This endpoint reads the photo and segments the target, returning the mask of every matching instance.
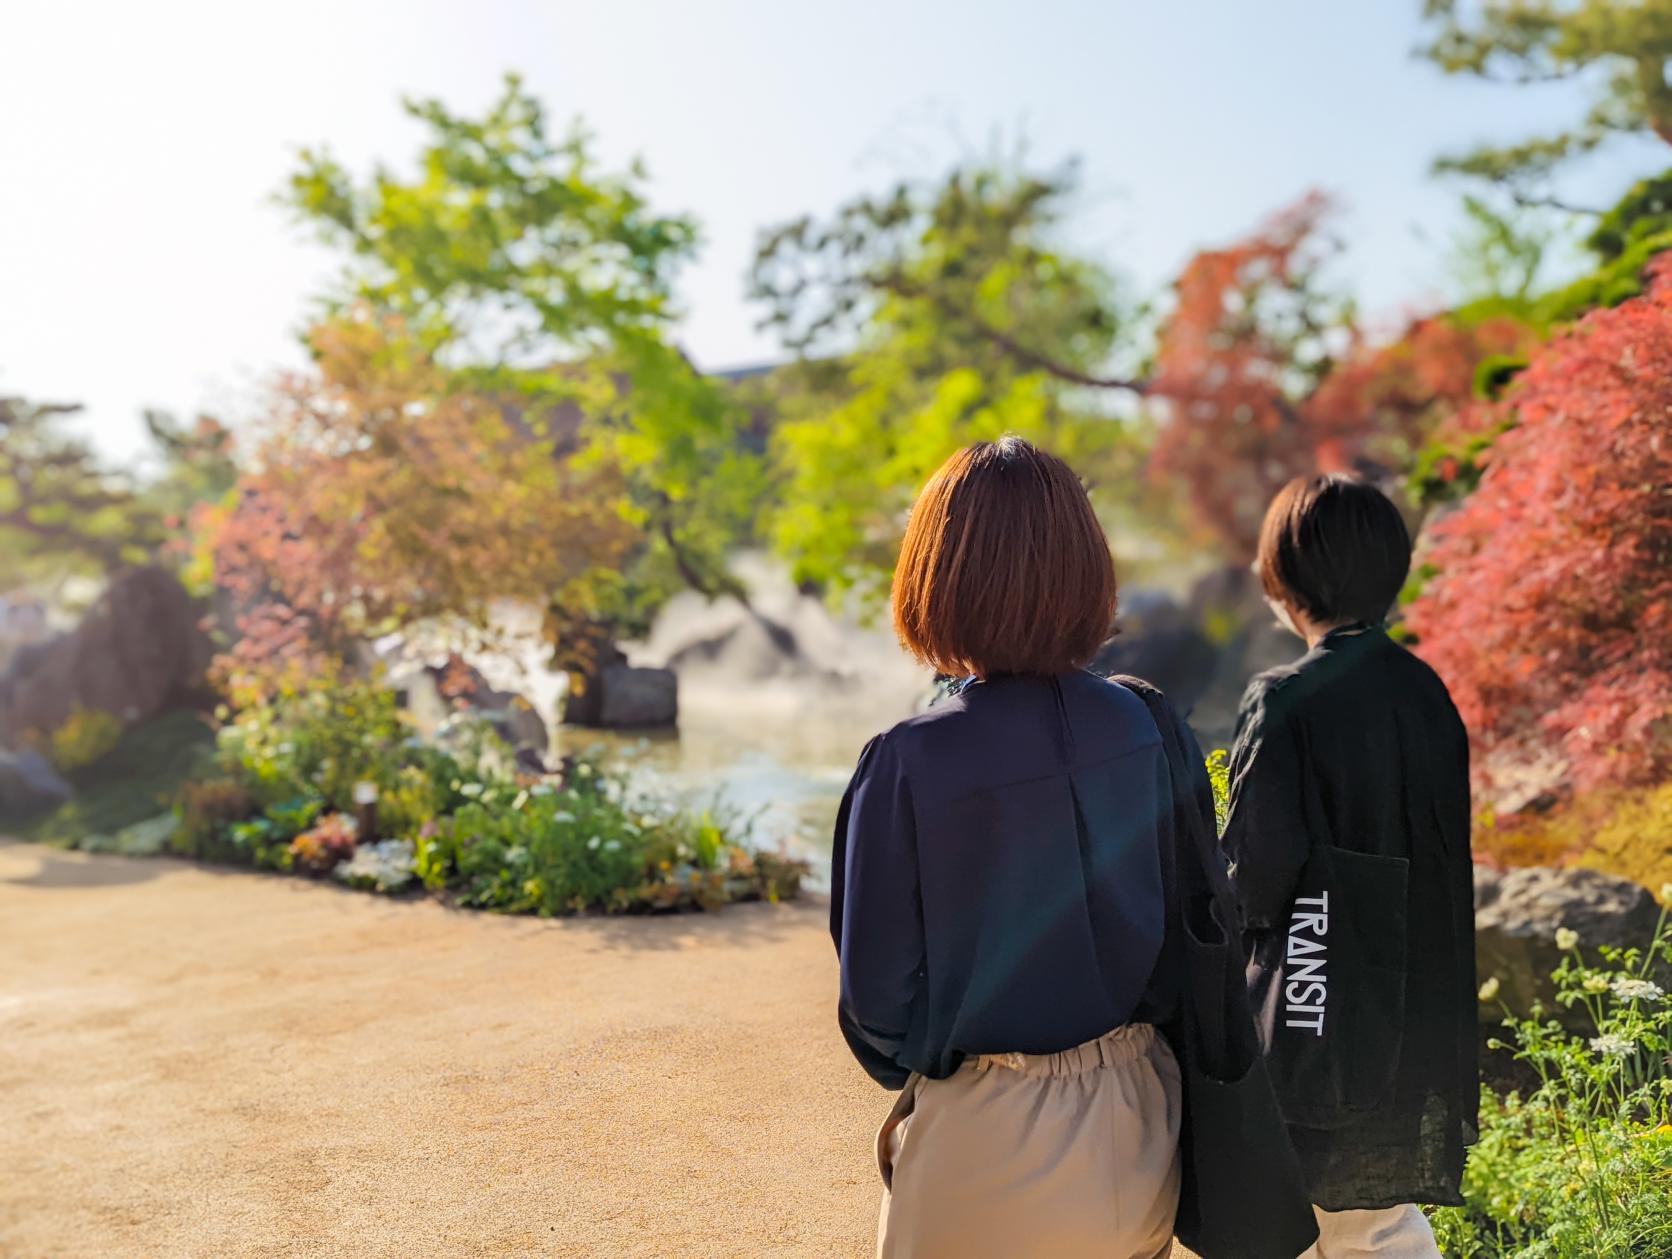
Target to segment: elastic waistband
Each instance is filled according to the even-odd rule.
[[[1031,1076],[1059,1077],[1076,1075],[1097,1069],[1116,1066],[1148,1056],[1159,1035],[1151,1024],[1130,1024],[1119,1027],[1100,1037],[1065,1051],[1042,1055],[1011,1053],[977,1055],[967,1060],[965,1066],[976,1070],[1005,1069]]]

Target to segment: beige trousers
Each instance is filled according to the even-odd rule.
[[[989,1055],[967,1061],[948,1080],[911,1079],[878,1136],[878,1159],[885,1183],[877,1249],[878,1259],[1164,1259],[1170,1251],[1179,1190],[1180,1075],[1171,1050],[1151,1026],[1135,1024],[1063,1053],[1039,1056]]]
[[[1417,1206],[1405,1205],[1381,1210],[1353,1210],[1330,1212],[1314,1208],[1320,1231],[1320,1239],[1300,1259],[1441,1259],[1432,1230],[1423,1212]]]

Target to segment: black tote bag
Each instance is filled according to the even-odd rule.
[[[1175,1228],[1177,1237],[1204,1259],[1294,1259],[1316,1241],[1318,1232],[1305,1179],[1291,1142],[1262,1053],[1246,988],[1235,898],[1219,848],[1211,788],[1195,738],[1159,690],[1135,678],[1113,678],[1143,699],[1162,734],[1173,782],[1175,837],[1173,902],[1168,909],[1167,965],[1174,969],[1178,999],[1172,1019],[1163,1029],[1179,1060],[1183,1084],[1181,1197]]]

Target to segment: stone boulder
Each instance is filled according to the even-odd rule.
[[[73,790],[43,757],[32,751],[13,752],[0,749],[0,826],[21,821],[55,809],[70,799]]]
[[[73,631],[19,649],[0,681],[0,744],[17,745],[28,735],[54,732],[76,708],[103,710],[131,725],[173,708],[196,706],[208,700],[205,673],[214,650],[200,623],[202,611],[172,574],[159,567],[143,567],[120,572]]]
[[[1500,1000],[1517,1014],[1525,1014],[1537,1000],[1555,1017],[1584,1021],[1584,1011],[1566,1011],[1554,1003],[1555,987],[1549,977],[1563,958],[1554,938],[1561,927],[1575,932],[1586,957],[1594,959],[1597,946],[1646,947],[1659,920],[1660,908],[1648,890],[1631,881],[1592,870],[1536,867],[1499,871],[1477,866],[1475,872],[1476,948],[1478,975],[1483,983],[1495,977],[1499,983],[1498,1001],[1481,1003],[1481,1021],[1494,1026],[1501,1022]]]
[[[1186,609],[1162,592],[1141,590],[1122,596],[1118,632],[1093,661],[1091,668],[1102,675],[1119,674],[1140,677],[1161,689],[1181,712],[1189,716],[1211,681],[1218,666],[1220,651]]]
[[[605,728],[637,728],[674,726],[678,721],[678,676],[670,669],[636,667],[618,663],[605,666],[596,684],[602,689],[598,724]]]
[[[1206,629],[1211,639],[1220,645],[1217,667],[1191,714],[1191,722],[1207,748],[1228,745],[1234,733],[1236,715],[1242,695],[1252,677],[1268,669],[1293,661],[1305,651],[1303,642],[1280,626],[1265,601],[1258,577],[1244,566],[1229,566],[1206,574],[1191,590],[1188,606],[1192,620]]]
[[[391,674],[389,683],[422,729],[435,734],[460,712],[487,722],[516,755],[519,763],[530,770],[543,771],[550,742],[549,730],[533,704],[521,694],[496,689],[479,669],[453,654],[440,664],[428,664]]]

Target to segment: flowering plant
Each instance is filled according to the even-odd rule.
[[[1589,1027],[1577,1035],[1537,1007],[1523,1017],[1506,1010],[1507,1040],[1491,1041],[1492,1048],[1509,1052],[1535,1085],[1526,1093],[1483,1090],[1481,1135],[1464,1176],[1465,1207],[1435,1211],[1434,1223],[1444,1254],[1462,1259],[1642,1259],[1672,1254],[1672,1003],[1665,988],[1672,969],[1672,932],[1665,911],[1647,949],[1599,948],[1594,963],[1587,960],[1578,934],[1564,927],[1556,938],[1565,955],[1554,975],[1561,1005],[1584,1010]],[[1489,977],[1480,991],[1483,1002],[1497,999],[1499,984]],[[1672,884],[1662,898],[1672,905]]]
[[[318,820],[313,827],[296,836],[289,847],[294,868],[312,873],[322,874],[330,872],[333,868],[353,855],[356,841],[356,826],[352,818],[340,813],[327,813]]]

